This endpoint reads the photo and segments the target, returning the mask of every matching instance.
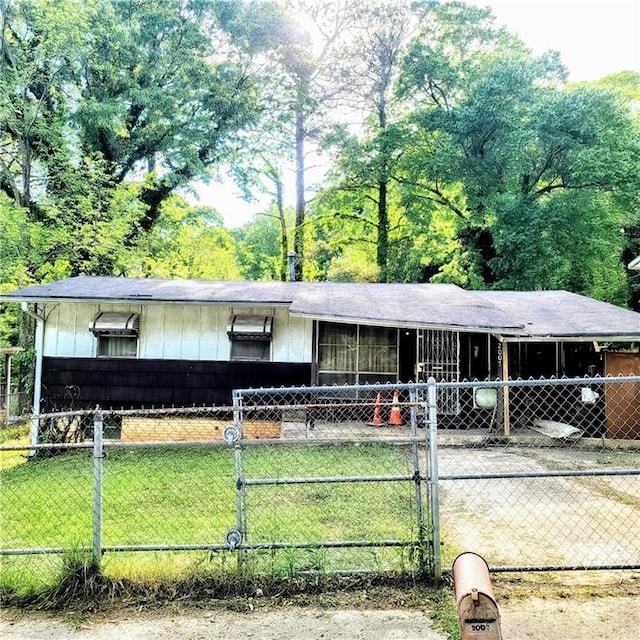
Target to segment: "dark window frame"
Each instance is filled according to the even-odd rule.
[[[399,329],[394,327],[328,322],[320,321],[317,333],[317,384],[364,384],[378,382],[397,382],[399,374]]]

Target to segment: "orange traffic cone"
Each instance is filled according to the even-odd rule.
[[[376,399],[374,413],[372,421],[368,424],[371,426],[383,426],[384,423],[381,417],[381,408],[380,410],[381,402],[381,395],[382,394],[378,393]]]
[[[399,394],[397,390],[395,390],[393,396],[392,406],[389,419],[388,424],[394,426],[399,426],[403,425],[403,422],[400,409],[399,402]]]

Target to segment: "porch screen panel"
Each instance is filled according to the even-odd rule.
[[[324,371],[356,373],[357,361],[357,327],[353,325],[345,325],[330,323],[321,323],[320,328],[318,362],[319,370]]]
[[[398,377],[398,329],[381,327],[359,326],[358,370],[360,383],[389,382],[396,381]]]
[[[318,347],[318,383],[323,384],[340,384],[365,383],[397,380],[398,360],[398,329],[322,322],[319,326]]]

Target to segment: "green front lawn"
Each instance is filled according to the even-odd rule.
[[[222,544],[228,531],[237,526],[236,462],[232,448],[203,447],[110,449],[103,468],[102,546]],[[244,508],[249,543],[416,539],[415,501],[412,482],[363,482],[253,486],[247,487]],[[3,549],[52,547],[65,549],[91,546],[93,526],[93,462],[90,450],[81,450],[14,466],[0,472],[0,545]],[[244,478],[325,477],[411,475],[409,451],[381,445],[301,447],[265,446],[244,449],[242,459]]]

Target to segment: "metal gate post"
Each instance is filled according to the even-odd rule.
[[[234,456],[236,480],[236,528],[240,535],[240,543],[245,543],[247,539],[246,504],[246,493],[245,478],[242,447],[240,443],[242,438],[242,397],[240,393],[234,390],[233,393],[233,402],[234,424],[237,439],[234,448]],[[243,553],[239,551],[238,561],[241,566],[244,561]]]
[[[243,420],[242,413],[242,396],[240,392],[234,389],[232,393],[233,411],[233,419],[234,425],[241,433]]]
[[[413,466],[415,489],[415,500],[416,518],[418,530],[418,563],[420,571],[424,571],[425,567],[425,558],[424,554],[425,536],[424,514],[423,507],[423,494],[422,477],[420,465],[420,454],[418,442],[413,442],[412,447]],[[417,436],[417,427],[418,413],[417,409],[418,397],[417,388],[413,387],[409,389],[410,403],[410,427],[412,436]]]
[[[439,505],[438,449],[437,444],[437,405],[436,382],[434,378],[430,377],[427,383],[427,415],[429,458],[428,482],[429,486],[432,550],[432,562],[435,582],[440,581],[442,574]]]
[[[93,559],[96,565],[99,566],[102,554],[101,532],[102,528],[102,481],[104,452],[103,445],[103,414],[99,406],[96,406],[94,414],[93,437],[93,471],[94,485],[93,508],[93,530],[92,551]]]
[[[242,454],[242,448],[240,444],[236,444],[234,448],[235,469],[236,477],[236,523],[237,529],[241,534],[243,542],[246,541],[247,533],[246,519],[245,480],[244,468]]]

